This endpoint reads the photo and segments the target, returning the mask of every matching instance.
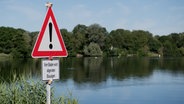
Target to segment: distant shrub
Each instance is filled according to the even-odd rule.
[[[98,56],[102,56],[103,52],[101,50],[99,45],[95,43],[90,43],[89,46],[85,46],[84,49],[84,54],[87,56],[93,56],[91,57]]]

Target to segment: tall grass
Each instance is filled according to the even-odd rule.
[[[1,81],[0,84],[0,103],[3,104],[46,104],[46,87],[45,83],[44,83],[40,81],[27,81],[23,78],[19,79],[21,80],[15,80],[10,83],[4,82],[6,81]],[[62,96],[58,98],[55,98],[54,95],[54,90],[52,87],[51,92],[51,104],[78,104],[78,100],[74,99],[70,94],[67,96]]]

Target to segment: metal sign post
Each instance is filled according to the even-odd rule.
[[[50,85],[48,84],[46,85],[47,95],[47,104],[50,104],[51,101],[49,100],[51,99],[50,96],[51,96],[50,91]]]
[[[50,81],[46,82],[46,88],[47,94],[46,98],[47,100],[46,104],[51,104],[51,86],[50,85],[52,84],[52,80],[48,80]]]

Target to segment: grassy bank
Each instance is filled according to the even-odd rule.
[[[31,81],[27,81],[23,79],[17,81],[13,81],[12,83],[9,83],[1,81],[0,84],[0,100],[1,104],[46,104],[46,85],[42,82]],[[52,87],[51,96],[51,103],[54,104],[78,104],[78,100],[74,99],[70,94],[67,96],[62,96],[58,98],[55,98],[54,95],[54,91]]]

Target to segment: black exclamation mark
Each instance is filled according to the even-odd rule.
[[[49,33],[50,41],[49,48],[52,49],[53,48],[52,41],[52,23],[50,21],[49,26]]]

